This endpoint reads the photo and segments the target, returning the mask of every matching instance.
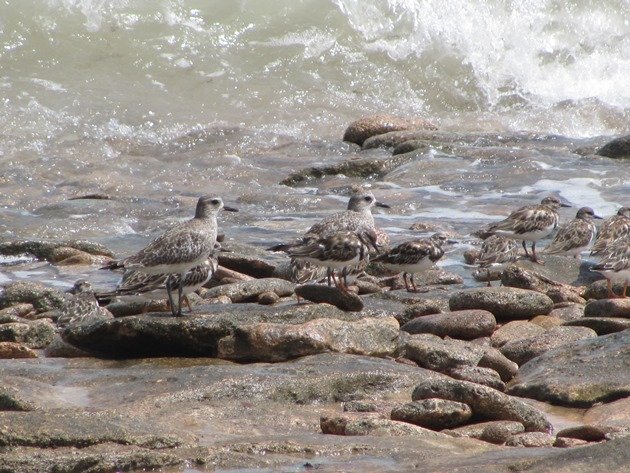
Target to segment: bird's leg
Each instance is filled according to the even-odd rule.
[[[628,286],[628,281],[626,280],[624,284],[622,294],[622,298],[628,298],[627,292]]]
[[[615,298],[617,297],[612,288],[612,281],[609,279],[607,279],[607,297],[610,298]]]
[[[192,308],[188,298],[187,295],[184,295],[183,298],[183,300],[188,308],[190,313],[192,313]]]
[[[543,261],[538,259],[536,254],[535,251],[535,247],[536,243],[535,240],[532,244],[532,256],[531,261],[538,264],[543,265],[544,265],[544,263]]]
[[[183,294],[184,280],[185,273],[180,274],[180,283],[178,287],[178,309],[177,313],[181,318],[182,314],[182,300],[184,296]]]
[[[487,287],[491,287],[492,285],[491,286],[490,275],[490,269],[488,268],[486,268],[487,272]]]
[[[330,287],[332,285],[331,282],[332,270],[329,266],[329,268],[327,268],[327,278],[328,286]]]
[[[172,279],[172,275],[170,273],[166,281],[166,286],[168,298],[169,306],[173,316],[176,316],[175,309],[174,301],[173,300],[171,284]]]
[[[522,245],[525,251],[526,257],[529,258],[530,258],[530,256],[528,252],[525,240],[522,240]]]
[[[342,271],[343,281],[343,290],[348,291],[347,276],[347,267],[344,267]]]
[[[413,292],[418,292],[418,290],[414,280],[414,274],[412,273],[410,277],[410,280],[413,288]]]
[[[403,278],[405,286],[407,292],[411,292],[409,288],[408,282],[407,279],[407,273],[405,272],[403,272]]]

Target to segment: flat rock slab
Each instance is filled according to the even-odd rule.
[[[332,287],[325,285],[308,284],[296,287],[295,291],[296,295],[302,298],[315,303],[327,303],[335,306],[340,309],[345,311],[358,312],[364,308],[364,304],[362,300],[357,294],[341,290],[336,287]]]
[[[472,424],[448,430],[442,432],[455,436],[462,436],[474,438],[495,444],[504,444],[512,435],[524,432],[525,428],[522,423],[514,421],[489,421],[487,422]]]
[[[515,320],[507,323],[498,328],[491,336],[491,342],[494,347],[501,347],[507,343],[529,338],[539,335],[545,332],[544,328],[528,321],[520,320]]]
[[[543,413],[529,404],[488,387],[465,381],[446,379],[433,379],[422,382],[415,387],[412,394],[413,401],[431,398],[437,398],[461,402],[470,406],[476,419],[483,420],[508,420],[520,422],[525,426],[526,431],[534,431],[547,432],[551,430],[551,425]]]
[[[434,438],[442,438],[446,437],[445,435],[413,424],[367,415],[344,414],[336,416],[323,416],[320,421],[320,426],[322,433],[326,434],[350,436],[362,436],[366,435],[377,436],[416,436]]]
[[[553,309],[553,302],[548,296],[531,290],[503,287],[486,287],[457,292],[450,297],[449,306],[451,311],[473,309],[479,309],[491,312],[495,317],[497,321],[503,321],[521,319],[530,319],[537,315],[546,315]]]
[[[391,419],[409,423],[434,430],[439,430],[451,428],[464,424],[472,417],[472,409],[466,404],[460,402],[441,399],[423,399],[395,407],[391,412]]]
[[[579,319],[564,322],[563,326],[583,327],[587,327],[595,331],[599,335],[604,335],[630,329],[630,319],[609,317],[584,317]]]
[[[621,332],[573,342],[544,353],[521,366],[517,375],[508,386],[508,393],[561,405],[577,407],[588,407],[599,402],[609,402],[630,395],[630,378],[628,374],[630,363],[630,331],[626,330]]]
[[[491,335],[496,327],[496,321],[492,313],[482,310],[465,310],[451,312],[427,315],[414,318],[401,327],[402,330],[412,334],[425,333],[430,333],[442,337],[446,336],[464,340],[472,340],[477,338]]]
[[[552,349],[580,340],[597,337],[597,333],[592,329],[585,327],[578,327],[558,326],[545,331],[539,335],[507,343],[500,348],[500,351],[509,359],[520,365]]]
[[[288,281],[282,279],[270,278],[264,278],[238,282],[236,283],[217,286],[208,290],[204,295],[204,299],[210,299],[222,296],[228,296],[233,303],[247,302],[254,300],[262,293],[273,292],[282,297],[291,296],[294,292],[295,285]]]
[[[347,322],[334,319],[317,319],[298,325],[276,324],[259,324],[237,327],[232,336],[221,341],[218,354],[219,358],[241,361],[257,361],[276,362],[324,352],[336,352],[383,357],[395,355],[398,349],[399,325],[394,317],[376,319],[372,318],[365,318],[355,322]]]
[[[445,373],[452,377],[452,378],[471,382],[484,385],[500,391],[505,391],[505,384],[496,370],[490,368],[477,366],[466,366],[450,369]]]

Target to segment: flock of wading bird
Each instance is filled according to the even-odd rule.
[[[267,250],[286,252],[291,259],[291,280],[302,283],[325,276],[329,286],[333,284],[342,290],[348,290],[347,274],[364,269],[368,262],[378,263],[391,271],[402,272],[407,291],[418,291],[413,275],[432,267],[444,254],[444,247],[454,242],[439,232],[428,238],[412,239],[386,250],[389,239],[387,234],[375,226],[372,210],[374,206],[390,208],[376,200],[372,192],[356,188],[350,198],[347,210],[330,215],[314,225],[301,237],[292,242],[275,245]],[[182,302],[187,302],[186,295],[198,289],[210,279],[217,266],[217,252],[221,250],[218,235],[217,215],[221,210],[238,211],[224,205],[222,198],[203,196],[198,201],[194,217],[168,230],[135,254],[123,259],[110,262],[103,269],[124,270],[122,281],[114,291],[97,295],[100,300],[134,294],[150,294],[152,299],[167,298],[174,316],[182,316]],[[598,230],[593,220],[600,219],[588,206],[578,210],[575,218],[561,227],[543,253],[578,257],[594,242],[590,254],[601,259],[592,269],[608,278],[608,297],[627,297],[627,287],[630,282],[630,207],[621,207],[617,214],[602,222]],[[506,218],[473,233],[484,240],[476,263],[481,269],[514,261],[521,257],[517,241],[521,241],[526,257],[543,265],[536,252],[536,243],[552,234],[559,225],[559,207],[570,207],[555,196],[548,196],[537,205],[529,205],[515,210]],[[89,283],[79,280],[71,292],[88,292]],[[623,282],[622,294],[614,295],[612,282]],[[531,252],[527,247],[527,242],[531,242]]]

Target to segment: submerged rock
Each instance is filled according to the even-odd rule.
[[[326,434],[350,436],[363,436],[367,435],[376,436],[414,436],[434,438],[445,437],[444,435],[422,427],[408,423],[366,415],[347,414],[333,416],[322,416],[320,422],[320,426],[322,433]]]
[[[343,137],[343,141],[354,143],[360,146],[364,143],[364,141],[372,136],[394,131],[414,129],[438,129],[435,125],[423,119],[417,118],[405,118],[397,116],[385,114],[376,114],[364,117],[351,123],[346,129]]]
[[[625,158],[630,158],[630,135],[626,135],[615,139],[607,143],[597,150],[596,153],[598,155],[607,157],[620,159]]]

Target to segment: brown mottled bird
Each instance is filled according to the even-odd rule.
[[[591,250],[591,256],[605,256],[607,248],[615,241],[628,235],[630,235],[630,206],[620,207],[617,214],[602,222]]]
[[[547,254],[558,254],[567,255],[579,259],[581,252],[585,250],[589,246],[595,235],[597,230],[595,225],[592,219],[601,219],[602,217],[596,215],[591,207],[583,207],[578,210],[575,218],[559,229],[552,242],[542,251]]]

